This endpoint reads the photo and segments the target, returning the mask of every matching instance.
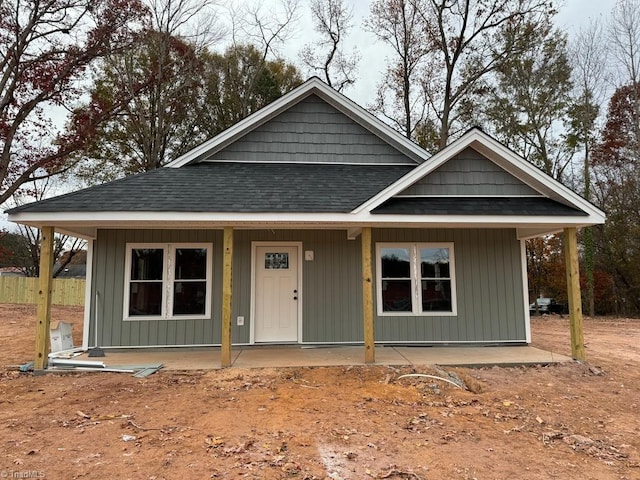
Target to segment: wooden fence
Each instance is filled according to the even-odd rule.
[[[38,278],[30,277],[22,277],[0,276],[0,303],[29,304],[35,304],[38,290]],[[53,288],[52,305],[78,306],[84,305],[85,295],[85,279],[56,279],[53,279]]]

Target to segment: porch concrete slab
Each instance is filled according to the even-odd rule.
[[[105,357],[88,357],[87,353],[74,358],[74,360],[83,360],[102,361],[107,367],[115,368],[119,366],[140,365],[163,363],[163,369],[172,370],[192,370],[215,369],[221,368],[221,355],[219,347],[174,347],[172,348],[117,349],[104,349]],[[237,349],[232,349],[232,362],[236,360],[241,351]]]
[[[243,347],[241,352],[233,363],[233,367],[242,368],[269,367],[318,366],[364,365],[364,346],[301,347],[296,345],[295,347]],[[375,351],[376,355],[376,363],[387,365],[406,365],[407,361],[395,348],[377,346]]]
[[[510,366],[559,363],[573,361],[570,357],[529,346],[493,346],[477,347],[462,346],[458,347],[396,347],[397,351],[412,365],[428,365],[433,364],[455,366],[487,366],[491,365]]]
[[[570,357],[528,346],[480,347],[436,347],[408,346],[404,347],[376,346],[376,364],[381,365],[409,366],[430,365],[469,366],[509,366],[535,364],[547,364],[573,361]],[[348,346],[306,347],[298,345],[290,346],[233,346],[232,351],[232,368],[268,368],[322,366],[364,365],[364,346]],[[104,349],[105,357],[89,357],[87,353],[73,358],[77,360],[102,361],[109,369],[121,366],[142,365],[162,363],[165,370],[205,370],[221,368],[220,347],[168,347],[166,348],[120,349]]]

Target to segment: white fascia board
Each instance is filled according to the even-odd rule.
[[[315,94],[371,132],[386,141],[417,162],[427,159],[430,154],[342,94],[338,92],[317,77],[312,77],[308,81],[209,140],[166,165],[169,168],[178,168],[203,158],[226,146],[289,108],[310,95]]]
[[[508,215],[394,215],[376,214],[367,217],[372,220],[361,223],[373,226],[391,227],[396,226],[440,228],[538,228],[542,230],[560,230],[566,227],[574,227],[579,228],[593,224],[586,216],[540,216],[534,217],[530,216]]]
[[[606,216],[604,212],[569,188],[545,173],[524,158],[516,154],[493,138],[478,129],[477,131],[479,137],[472,146],[504,169],[544,195],[553,198],[564,201],[582,210],[591,216],[602,219],[599,223],[604,223]],[[508,167],[514,166],[516,170]],[[537,184],[532,185],[533,181]]]
[[[590,216],[531,216],[509,215],[420,215],[374,214],[364,212],[360,214],[346,213],[253,213],[167,212],[65,212],[25,213],[12,214],[9,218],[13,222],[34,225],[52,225],[59,230],[75,231],[76,229],[103,228],[206,228],[226,226],[248,227],[253,226],[265,227],[270,226],[282,228],[300,226],[318,228],[370,226],[374,227],[405,226],[415,227],[472,228],[484,227],[493,228],[541,228],[546,230],[550,228],[579,227],[596,224]]]
[[[556,180],[547,175],[525,159],[521,157],[479,129],[473,129],[429,159],[426,163],[422,164],[354,210],[353,213],[359,213],[363,211],[371,211],[398,194],[436,169],[466,148],[471,147],[477,150],[489,159],[543,195],[566,203],[582,210],[590,216],[589,224],[595,224],[604,223],[606,216],[604,212]]]

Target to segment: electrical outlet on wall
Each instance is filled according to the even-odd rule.
[[[238,316],[237,319],[237,325],[239,326],[243,326],[244,324],[244,316]]]

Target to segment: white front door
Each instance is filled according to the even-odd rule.
[[[298,246],[257,246],[255,258],[255,304],[254,337],[255,342],[296,342],[298,338],[298,302],[299,294],[298,271]]]

